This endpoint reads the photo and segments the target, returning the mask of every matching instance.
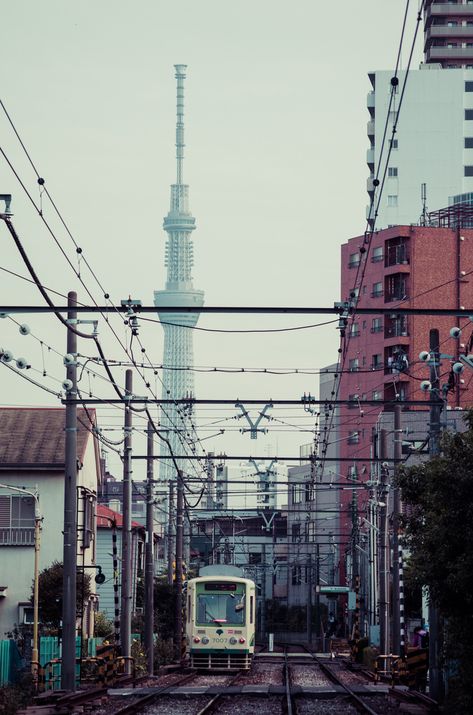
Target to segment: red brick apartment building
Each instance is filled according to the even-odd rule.
[[[363,236],[352,238],[341,247],[341,280],[342,300],[347,300],[355,290],[358,307],[389,309],[389,313],[355,315],[347,325],[339,398],[355,400],[353,406],[341,407],[331,441],[338,440],[340,457],[362,461],[339,461],[339,481],[350,483],[354,480],[365,482],[370,479],[373,430],[383,409],[383,405],[358,408],[357,399],[394,400],[429,400],[429,394],[420,390],[420,381],[429,379],[429,366],[418,358],[420,352],[429,349],[429,330],[439,328],[440,353],[453,356],[473,350],[469,345],[473,324],[467,314],[460,320],[454,317],[404,316],[396,311],[400,308],[450,308],[460,310],[473,308],[473,229],[412,226],[396,226],[374,233],[369,252]],[[467,367],[457,378],[454,390],[448,393],[448,407],[466,407],[473,404],[473,370]],[[343,546],[348,544],[352,528],[352,490],[342,490],[340,500],[341,564],[343,572]],[[440,385],[446,384],[451,370],[451,359],[445,358],[441,361]],[[363,508],[369,496],[369,489],[358,491],[358,514],[364,516]],[[463,329],[459,340],[450,337],[450,329],[457,324]],[[406,405],[403,412],[406,425],[409,410],[420,409]],[[426,412],[426,431],[428,427],[428,412]]]

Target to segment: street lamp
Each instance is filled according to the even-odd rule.
[[[0,483],[0,487],[27,494],[33,497],[35,501],[34,534],[34,575],[33,598],[33,636],[32,657],[31,664],[33,679],[36,687],[38,680],[38,669],[39,663],[38,644],[39,586],[39,563],[40,541],[40,530],[42,518],[39,509],[39,496],[36,484],[34,492],[23,487],[18,487],[11,485]]]

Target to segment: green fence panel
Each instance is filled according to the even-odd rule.
[[[20,671],[24,668],[24,662],[19,652],[15,641],[10,639],[0,641],[0,686],[2,686],[17,682]]]
[[[0,687],[9,683],[9,640],[2,640],[0,643]]]
[[[40,637],[40,663],[42,667],[47,663],[60,657],[60,649],[58,637]],[[46,677],[46,689],[60,689],[61,685],[61,663],[55,663],[48,670]],[[80,658],[81,654],[81,638],[76,636],[76,659]],[[80,666],[78,662],[75,669],[76,675],[76,685],[80,685]],[[95,655],[95,643],[92,647],[94,651],[91,655]]]

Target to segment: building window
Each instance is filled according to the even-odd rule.
[[[34,519],[35,513],[34,498],[29,496],[20,496],[2,495],[0,498],[0,545],[25,546],[29,546],[34,544]]]
[[[464,140],[464,147],[467,148],[473,148],[473,137],[465,137]]]
[[[378,390],[374,390],[372,393],[372,399],[375,400],[382,400],[382,392]]]
[[[349,433],[348,440],[348,444],[358,444],[359,442],[359,432],[357,431],[352,431]]]
[[[465,120],[473,120],[473,109],[465,109]]]
[[[300,522],[296,522],[298,523],[293,523],[291,529],[291,538],[293,543],[295,543],[300,542],[301,538],[301,527]]]
[[[387,197],[387,201],[388,207],[397,207],[398,205],[398,196],[396,195],[388,195]]]
[[[348,406],[349,409],[353,409],[355,407],[359,406],[359,396],[357,393],[353,393],[348,395],[348,400],[354,404]]]
[[[351,324],[350,331],[350,336],[353,337],[357,337],[360,335],[359,324],[356,322],[355,322]]]
[[[372,357],[372,363],[371,365],[373,370],[381,369],[382,365],[382,355],[380,354],[374,354]]]
[[[356,481],[358,477],[358,469],[356,465],[353,465],[348,468],[348,472],[347,477],[349,480]]]
[[[464,167],[464,175],[467,176],[473,176],[473,165],[469,165]]]
[[[398,177],[398,168],[396,167],[388,167],[388,177],[389,177],[393,178]]]
[[[391,142],[391,148],[394,150],[398,149],[398,139],[392,139]]]
[[[349,268],[356,267],[359,265],[360,261],[360,254],[358,253],[351,253],[349,257],[349,262],[348,264]]]
[[[292,585],[301,585],[302,581],[302,573],[301,566],[293,566],[292,569]]]
[[[359,296],[359,288],[352,288],[350,291],[350,298],[355,299],[357,299]]]
[[[359,369],[359,359],[357,358],[353,358],[349,360],[349,371],[351,372],[358,371]]]
[[[382,282],[377,282],[373,284],[371,297],[379,297],[383,295],[383,287]]]
[[[373,318],[372,321],[371,333],[377,333],[382,332],[383,328],[382,319],[380,318]]]
[[[301,503],[303,498],[303,490],[304,488],[302,484],[293,484],[291,487],[292,499],[292,503],[295,504]]]
[[[311,501],[314,499],[315,492],[314,485],[312,482],[306,482],[304,486],[305,488],[305,500],[306,502]]]
[[[390,111],[389,114],[389,120],[393,122],[394,124],[397,120],[397,111]]]
[[[372,253],[372,259],[371,257],[372,262],[380,262],[383,260],[384,254],[383,247],[381,246],[377,246],[379,247],[374,247]]]

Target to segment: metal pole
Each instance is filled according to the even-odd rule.
[[[430,422],[429,449],[430,459],[438,456],[440,452],[440,418],[443,405],[439,392],[440,346],[438,329],[431,329],[429,333],[429,351],[431,356],[430,371],[431,390],[430,395]],[[443,698],[443,682],[440,662],[441,640],[441,634],[440,617],[438,609],[433,603],[429,601],[429,695],[438,702]]]
[[[320,602],[320,596],[319,592],[320,580],[320,545],[318,542],[316,545],[316,572],[315,576],[316,588],[315,602],[316,620],[316,628],[315,630],[317,638],[321,638],[321,625]]]
[[[121,612],[120,633],[121,655],[125,657],[125,674],[131,674],[131,665],[128,659],[131,654],[131,612],[132,598],[131,539],[131,511],[132,489],[131,475],[132,429],[132,413],[131,406],[127,401],[125,405],[124,426],[123,484],[123,515],[122,538],[122,561],[121,584]],[[125,376],[125,399],[132,394],[132,385],[133,371],[128,369]]]
[[[167,557],[168,563],[167,578],[169,586],[173,584],[173,562],[174,560],[173,555],[174,551],[173,544],[173,521],[174,499],[174,483],[170,480],[169,485],[168,517],[168,525],[167,546],[168,550]]]
[[[379,613],[380,635],[380,648],[381,654],[387,654],[389,649],[388,624],[387,591],[387,561],[386,557],[387,525],[387,489],[386,482],[387,470],[381,465],[380,478],[380,486],[379,491],[381,504],[379,514]],[[387,439],[386,430],[382,429],[380,432],[380,455],[381,459],[386,458],[387,452]]]
[[[307,639],[309,646],[312,642],[312,563],[311,556],[310,552],[307,556],[307,563],[306,567],[307,571],[307,575],[308,595],[307,600],[306,619]]]
[[[147,487],[146,510],[146,537],[145,566],[145,649],[147,658],[148,675],[154,675],[154,639],[153,635],[154,617],[154,594],[153,590],[154,584],[153,559],[154,523],[153,473],[154,462],[153,458],[153,450],[154,444],[153,440],[154,432],[151,422],[148,422],[147,445],[147,452],[150,458],[147,463]]]
[[[77,334],[68,328],[67,337],[67,355],[74,359],[66,361],[66,377],[70,382],[71,386],[66,392],[65,425],[65,469],[64,492],[63,572],[62,639],[61,689],[73,692],[76,688],[75,677],[76,645],[76,603],[77,535],[77,406],[74,401],[77,395]],[[68,323],[75,327],[77,320],[77,312],[75,308],[77,300],[77,294],[72,291],[68,293]]]
[[[40,543],[40,537],[41,517],[39,511],[38,497],[36,495],[35,500],[35,521],[34,544],[34,580],[33,603],[33,635],[32,658],[32,672],[34,684],[36,690],[38,683],[38,668],[39,664],[38,641],[39,605],[39,565]],[[37,486],[36,493],[37,495]]]
[[[261,601],[260,622],[261,636],[264,642],[266,630],[266,551],[265,542],[262,545],[262,572],[261,595]]]
[[[393,537],[392,546],[393,560],[392,564],[393,580],[392,612],[393,620],[393,650],[394,654],[400,655],[401,642],[400,631],[401,615],[399,565],[399,528],[400,506],[400,496],[399,489],[394,480],[393,491],[393,506],[392,519]],[[402,459],[401,428],[401,405],[396,405],[394,409],[394,458],[398,460]]]
[[[183,533],[184,511],[184,488],[182,471],[178,470],[177,475],[176,526],[176,606],[175,629],[175,648],[176,660],[180,661],[182,654],[183,614],[182,608],[183,578]]]

